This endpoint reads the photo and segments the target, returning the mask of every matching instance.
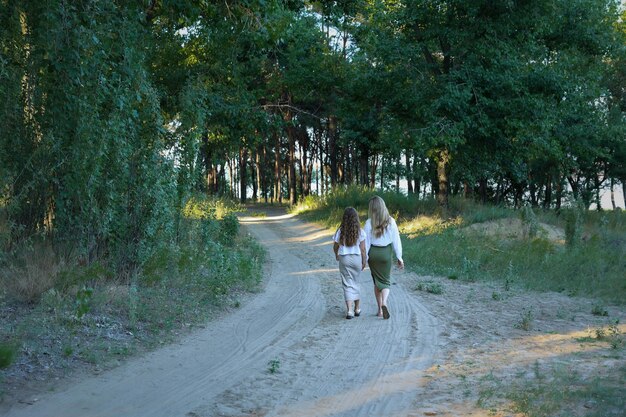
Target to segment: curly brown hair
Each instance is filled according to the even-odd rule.
[[[344,246],[353,246],[357,244],[360,234],[360,223],[359,216],[356,210],[352,207],[347,207],[344,212],[340,228],[340,243]]]

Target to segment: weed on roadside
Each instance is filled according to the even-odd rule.
[[[515,327],[525,331],[529,331],[532,330],[534,316],[531,308],[527,308],[522,312],[520,320],[516,325]]]
[[[416,285],[416,290],[420,291],[424,291],[433,294],[438,295],[443,294],[444,290],[442,284],[431,281],[424,281],[422,282],[418,282],[417,287]]]
[[[599,327],[595,329],[595,337],[597,340],[604,341],[608,342],[612,349],[618,349],[624,346],[624,340],[618,326],[619,324],[619,320],[616,320],[608,325],[606,329],[603,327]]]
[[[268,362],[268,371],[270,374],[274,374],[278,372],[281,365],[280,361],[277,359],[273,359]]]
[[[602,305],[597,304],[595,305],[594,305],[591,312],[593,315],[600,316],[607,316],[609,315],[608,312]]]

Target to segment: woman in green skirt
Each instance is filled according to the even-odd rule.
[[[391,274],[392,257],[394,253],[397,260],[397,264],[400,269],[404,268],[402,256],[402,248],[398,228],[396,222],[389,214],[383,199],[377,196],[373,196],[369,201],[368,218],[364,228],[366,236],[366,250],[368,254],[368,262],[374,283],[374,290],[378,306],[378,311],[377,316],[389,319],[390,315],[387,303],[391,282],[390,272]]]

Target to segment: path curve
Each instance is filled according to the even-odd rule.
[[[300,416],[406,416],[419,407],[418,393],[427,381],[424,371],[435,362],[438,343],[439,323],[420,302],[411,288],[412,274],[392,272],[397,282],[391,289],[390,304],[391,320],[375,318],[376,307],[368,269],[360,276],[363,315],[347,321],[337,266],[330,244],[331,232],[275,210],[264,216],[240,217],[242,224],[268,251],[267,283],[263,292],[253,297],[235,312],[215,321],[178,343],[151,353],[108,372],[79,382],[59,392],[46,394],[34,405],[17,405],[8,412],[7,417],[74,417],[109,417]],[[269,362],[275,363],[271,373]]]

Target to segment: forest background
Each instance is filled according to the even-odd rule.
[[[258,283],[262,252],[248,237],[240,236],[231,198],[295,205],[313,194],[325,196],[352,185],[384,191],[406,189],[413,214],[420,212],[420,201],[436,199],[438,211],[445,215],[459,198],[502,207],[552,210],[557,214],[569,206],[584,210],[599,202],[602,188],[626,192],[626,12],[618,0],[352,0],[334,1],[260,0],[191,1],[183,0],[78,1],[0,0],[0,265],[4,319],[32,311],[66,310],[76,324],[98,303],[123,312],[136,335],[154,334],[191,319],[203,303],[229,293],[229,285],[253,289]],[[3,330],[0,354],[7,366],[23,348],[22,342],[38,332],[30,323]],[[65,326],[68,337],[51,344],[65,356],[97,361],[98,349],[88,345],[78,350]],[[198,295],[182,307],[171,304],[172,314],[165,320],[155,308],[172,300],[172,293]],[[124,293],[122,304],[109,303],[115,294],[96,291],[96,282],[115,282]],[[233,282],[219,280],[227,274]]]
[[[619,2],[600,0],[568,1],[229,1],[33,2],[1,2],[0,116],[3,122],[0,156],[2,213],[8,225],[3,231],[2,244],[11,247],[37,234],[69,242],[90,261],[103,252],[113,257],[119,270],[134,271],[153,249],[177,237],[180,212],[194,191],[245,198],[250,187],[254,200],[295,202],[311,193],[313,182],[321,195],[341,183],[388,187],[388,181],[406,181],[408,194],[434,194],[444,208],[450,194],[501,204],[559,209],[566,202],[577,200],[589,207],[606,183],[626,185],[626,30]]]

